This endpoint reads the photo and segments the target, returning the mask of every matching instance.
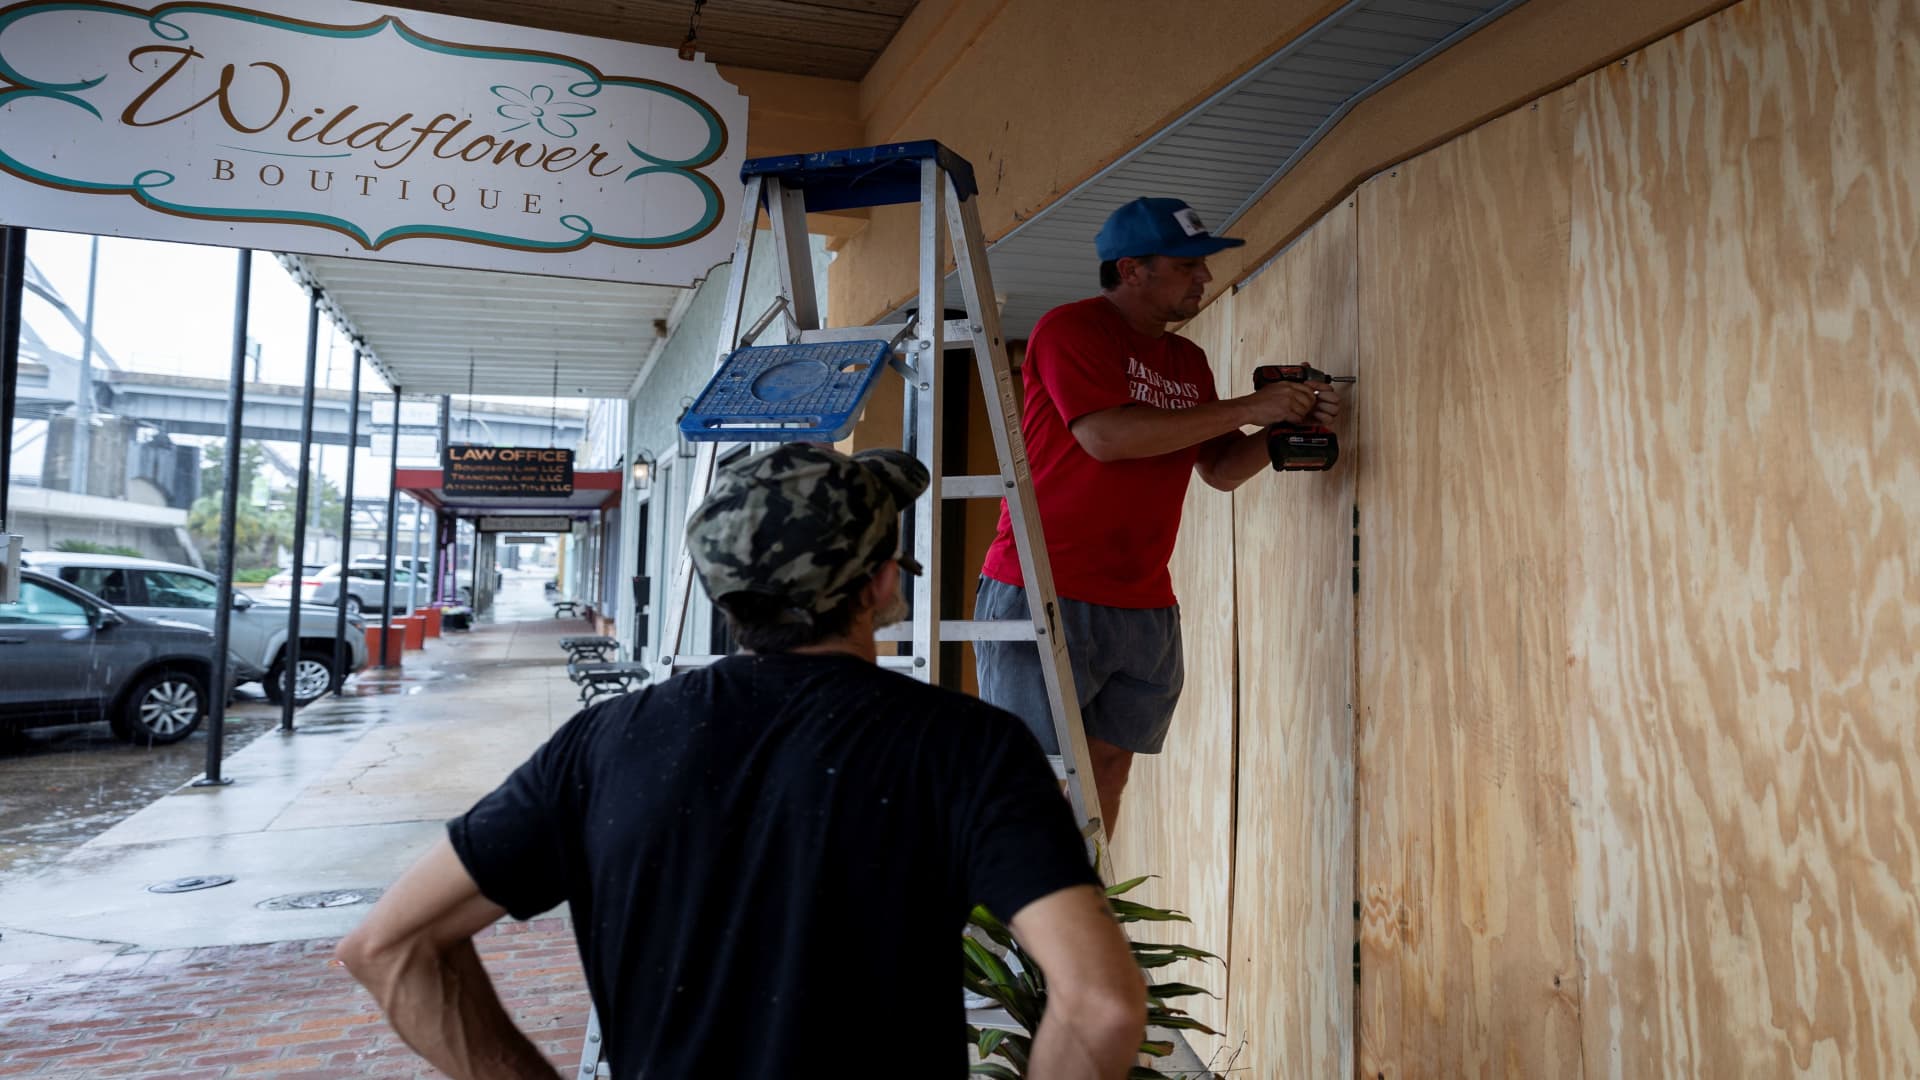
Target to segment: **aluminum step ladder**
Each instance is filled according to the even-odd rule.
[[[850,432],[886,364],[904,376],[903,447],[927,468],[932,483],[912,509],[912,555],[926,571],[912,578],[911,620],[877,635],[909,646],[906,655],[880,657],[880,665],[937,683],[942,643],[990,640],[1036,642],[1060,753],[1052,761],[1103,880],[1111,880],[1106,843],[1037,505],[977,209],[978,190],[970,163],[933,140],[748,160],[742,168],[745,190],[720,331],[715,375],[682,419],[681,433],[696,445],[688,513],[708,496],[719,456],[741,443],[837,442]],[[914,202],[919,204],[918,315],[904,322],[849,328],[822,328],[804,214]],[[944,617],[941,611],[941,523],[946,499],[1006,499],[1032,618],[989,622]],[[941,366],[949,342],[970,348],[983,388],[999,469],[997,475],[943,476]],[[678,652],[692,597],[693,566],[683,552],[667,600],[657,678],[705,666],[723,657]],[[741,334],[744,298],[758,213],[767,212],[781,287],[769,309]],[[944,298],[945,241],[949,236],[965,315],[955,320],[924,315],[949,310]],[[578,1080],[596,1077],[602,1043],[597,1016],[591,1018]],[[755,344],[777,319],[785,332],[783,345]]]

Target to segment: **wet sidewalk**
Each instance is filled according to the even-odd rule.
[[[301,710],[294,734],[265,734],[224,762],[230,787],[180,787],[36,873],[0,880],[0,1076],[367,1077],[437,1075],[413,1061],[344,970],[329,964],[332,943],[365,916],[366,902],[442,835],[444,823],[490,789],[579,708],[557,638],[587,631],[583,620],[543,620],[480,626],[407,654],[400,672],[367,672],[349,684],[348,694]],[[512,1010],[562,1064],[576,1062],[586,1009],[584,987],[564,919],[550,918],[526,925],[501,924],[479,942]],[[231,876],[230,883],[171,894],[148,891],[153,884]]]

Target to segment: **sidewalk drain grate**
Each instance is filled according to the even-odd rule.
[[[161,883],[148,886],[147,891],[160,894],[181,893],[211,888],[228,884],[235,880],[231,875],[203,875],[199,876],[184,877]]]
[[[312,892],[278,897],[260,902],[256,906],[263,910],[277,911],[327,909],[371,903],[380,897],[383,890],[379,888],[358,888]]]

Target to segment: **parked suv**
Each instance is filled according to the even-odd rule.
[[[357,614],[366,611],[377,614],[389,596],[387,575],[383,567],[348,567],[343,571],[339,564],[330,564],[315,574],[308,575],[309,579],[318,579],[320,584],[308,594],[315,604],[336,604],[341,602],[343,577],[346,586],[344,603],[350,613]],[[394,573],[391,594],[392,611],[404,614],[407,610],[408,588],[413,579],[407,570],[401,569]],[[429,599],[425,582],[421,582],[416,594],[423,603]]]
[[[113,555],[35,552],[25,557],[22,562],[99,597],[123,611],[142,617],[181,621],[212,629],[218,585],[212,574],[181,564]],[[335,670],[334,642],[338,612],[332,605],[303,603],[294,667],[294,698],[302,706],[328,693],[348,675],[363,668],[368,657],[363,624],[356,613],[348,613],[344,670]],[[257,673],[268,699],[278,704],[285,690],[289,613],[288,604],[262,601],[236,591],[229,626],[229,647]]]
[[[193,733],[207,712],[213,641],[211,633],[193,625],[131,616],[79,589],[35,570],[22,570],[18,601],[0,606],[0,723],[17,728],[105,719],[122,740],[152,744],[175,743]],[[240,679],[258,678],[261,673],[236,656],[229,662]]]

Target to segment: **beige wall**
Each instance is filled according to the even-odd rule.
[[[1233,677],[1184,709],[1168,754],[1142,762],[1115,859],[1119,873],[1165,872],[1158,896],[1197,914],[1189,937],[1220,951],[1223,894],[1226,932],[1222,1055],[1253,1077],[1736,1077],[1920,1075],[1920,692],[1920,72],[1899,43],[1920,39],[1920,5],[1910,0],[1749,0],[1367,181],[1259,276],[1194,323],[1229,382],[1260,360],[1314,359],[1358,373],[1342,468],[1322,477],[1261,477],[1223,503],[1191,503],[1179,561],[1191,656],[1212,674],[1232,655]],[[1357,596],[1345,576],[1357,503],[1361,561]],[[1234,793],[1230,840],[1219,836],[1219,791]],[[1357,1000],[1347,966],[1356,932],[1363,948]]]

